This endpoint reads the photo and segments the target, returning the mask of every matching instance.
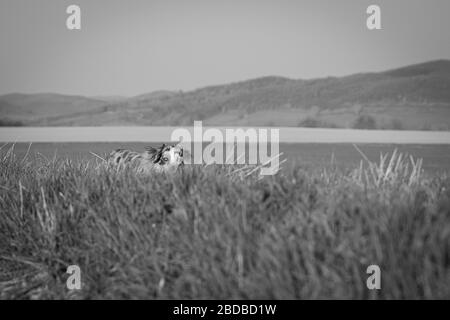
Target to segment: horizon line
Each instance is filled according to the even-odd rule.
[[[290,81],[313,81],[322,79],[337,78],[343,78],[358,75],[362,75],[379,74],[391,71],[432,63],[450,63],[450,58],[437,58],[439,59],[428,60],[400,66],[398,67],[388,69],[384,69],[380,71],[362,71],[338,76],[334,75],[330,75],[322,77],[302,78],[294,78],[278,75],[269,75],[237,80],[225,83],[211,84],[202,86],[187,90],[177,89],[169,90],[171,89],[158,89],[132,95],[114,94],[103,94],[87,95],[76,93],[66,93],[51,91],[21,92],[16,91],[7,93],[0,94],[0,97],[11,95],[53,95],[77,97],[88,98],[101,101],[101,98],[114,97],[126,99],[135,98],[144,95],[161,92],[176,93],[180,93],[193,92],[204,89],[230,85],[243,83],[266,78],[275,78],[284,79]]]

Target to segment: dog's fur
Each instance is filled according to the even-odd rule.
[[[118,168],[122,168],[130,166],[134,168],[139,172],[145,173],[156,172],[165,172],[174,171],[184,165],[183,154],[183,148],[179,145],[168,145],[164,144],[158,148],[148,147],[145,152],[140,153],[124,149],[117,149],[110,154],[107,160],[109,165]]]

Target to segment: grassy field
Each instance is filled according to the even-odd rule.
[[[450,298],[450,178],[444,174],[423,176],[421,162],[396,153],[375,163],[366,161],[364,166],[353,165],[353,169],[343,169],[338,166],[305,166],[301,163],[289,165],[276,175],[260,179],[255,172],[247,176],[235,166],[187,167],[177,175],[140,176],[131,171],[117,173],[99,162],[83,160],[74,161],[61,156],[50,158],[18,155],[10,149],[1,151],[0,164],[0,298],[78,299],[119,298],[152,299],[193,298],[216,299],[310,299],[314,298],[395,299]],[[69,291],[66,287],[66,267],[77,264],[81,269],[82,290]],[[381,267],[381,290],[368,290],[366,286],[366,268],[373,263]]]
[[[339,168],[348,170],[358,166],[363,158],[352,144],[297,143],[299,144],[281,143],[280,150],[283,154],[282,158],[287,160],[285,167],[292,167],[298,165],[308,169],[329,167],[332,163]],[[68,158],[76,162],[82,162],[91,161],[96,158],[90,153],[93,152],[102,156],[117,148],[124,148],[139,151],[143,151],[147,145],[157,146],[161,143],[121,142],[79,143],[33,143],[30,147],[29,143],[19,143],[15,145],[14,150],[18,157],[23,157],[28,153],[29,160],[37,160],[59,158]],[[399,152],[423,159],[423,168],[426,174],[441,174],[450,171],[450,145],[418,145],[410,144],[406,145],[384,144],[358,144],[358,146],[370,160],[375,162],[379,160],[380,154],[392,153],[396,148]]]

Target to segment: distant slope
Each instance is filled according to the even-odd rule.
[[[344,127],[400,129],[427,129],[448,130],[450,126],[450,60],[439,60],[376,73],[362,73],[339,78],[335,77],[307,80],[297,80],[271,76],[223,85],[207,87],[188,92],[160,91],[109,103],[101,108],[93,108],[91,102],[87,100],[84,109],[74,114],[62,112],[45,120],[52,125],[192,125],[194,120],[203,120],[206,125],[255,125],[329,127]],[[3,105],[4,110],[11,110],[9,98]],[[21,112],[22,105],[17,105],[16,113]]]
[[[97,110],[99,112],[98,108],[105,105],[106,101],[79,96],[73,96],[49,93],[29,94],[23,94],[16,93],[0,96],[0,112],[2,120],[8,120],[19,121],[27,124],[31,124],[35,123],[40,124],[45,123],[47,118],[52,117],[57,117],[68,116],[75,113],[83,113],[87,111]]]

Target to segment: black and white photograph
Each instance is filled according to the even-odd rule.
[[[0,0],[0,300],[146,300],[173,304],[162,311],[170,318],[267,317],[281,315],[284,300],[450,300],[450,0],[435,0]]]

